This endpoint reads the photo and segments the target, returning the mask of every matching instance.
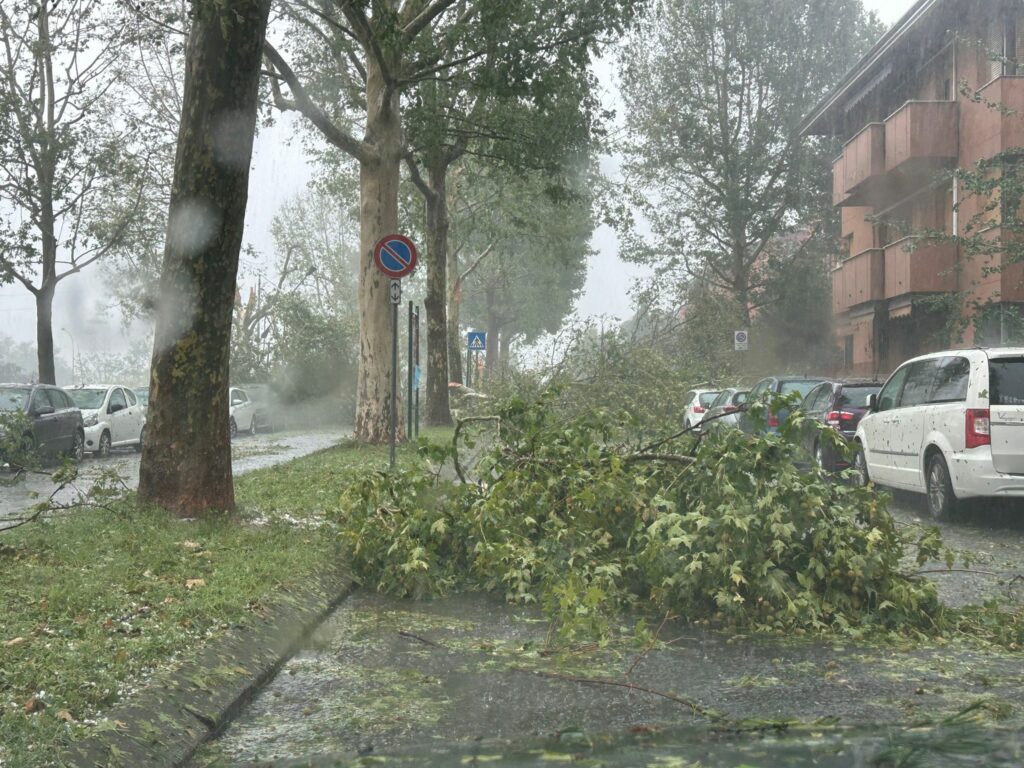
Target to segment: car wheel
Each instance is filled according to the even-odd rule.
[[[814,461],[819,468],[826,472],[830,472],[834,471],[833,463],[829,460],[825,446],[821,442],[820,440],[816,440],[814,447]]]
[[[136,452],[142,453],[145,437],[146,429],[147,428],[143,427],[140,432],[138,441],[134,447]]]
[[[104,458],[109,456],[111,448],[111,438],[109,432],[105,431],[100,436],[97,449],[94,453],[95,456],[99,458]]]
[[[231,417],[229,421],[229,438],[233,439],[237,436],[238,432],[238,428],[234,417]]]
[[[70,455],[76,463],[80,462],[84,459],[85,448],[84,433],[80,430],[76,430]]]
[[[866,461],[865,453],[863,448],[859,443],[855,445],[853,461],[853,468],[857,484],[862,487],[866,487],[870,482],[870,478]]]
[[[257,422],[255,414],[251,420],[249,431],[250,436],[256,436],[258,431],[257,426]]]
[[[934,453],[927,463],[926,476],[926,493],[929,512],[935,520],[947,520],[956,512],[958,501],[953,490],[948,467],[944,458],[940,453]]]

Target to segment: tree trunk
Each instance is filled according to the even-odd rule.
[[[376,268],[373,258],[374,247],[383,236],[398,232],[398,198],[403,142],[399,98],[396,90],[388,88],[376,59],[372,55],[367,57],[367,118],[365,142],[372,148],[360,165],[360,275],[358,293],[360,316],[360,353],[357,386],[357,402],[354,434],[358,441],[381,444],[388,440],[392,353],[392,308],[389,301],[389,281]],[[398,421],[401,434],[402,409],[398,407]]]
[[[512,334],[506,329],[502,331],[499,342],[500,343],[499,362],[502,380],[506,380],[509,363],[509,359]]]
[[[241,247],[257,108],[262,48],[271,0],[236,0],[228,5],[216,0],[204,0],[193,5],[193,25],[189,38],[182,112],[170,205],[150,380],[151,395],[139,480],[139,501],[157,504],[183,517],[193,517],[210,510],[234,509],[228,398],[230,339],[239,252]]]
[[[500,333],[500,324],[499,317],[494,307],[495,293],[494,289],[488,288],[485,293],[486,297],[488,312],[485,360],[485,375],[487,380],[492,380],[497,372],[498,355],[499,351],[498,344],[498,337]]]
[[[458,282],[459,270],[458,257],[456,253],[452,253],[449,258],[448,270],[449,274],[449,301],[447,321],[447,339],[449,362],[449,376],[452,381],[464,382],[465,378],[462,364],[463,360],[463,347],[460,329],[460,315],[461,287]]]
[[[38,381],[45,384],[56,384],[52,322],[52,305],[56,284],[45,280],[35,295],[36,304]]]
[[[428,169],[430,194],[426,195],[427,209],[426,229],[428,258],[425,301],[427,330],[426,424],[430,426],[448,426],[451,422],[449,403],[449,365],[447,303],[448,284],[447,273],[449,218],[446,183],[447,165],[442,159],[432,163]]]

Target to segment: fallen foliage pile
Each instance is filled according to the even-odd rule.
[[[345,491],[336,521],[362,580],[392,594],[420,596],[467,588],[503,591],[509,601],[543,604],[565,635],[606,633],[624,606],[751,630],[836,631],[854,635],[877,630],[933,632],[942,613],[933,584],[904,572],[909,562],[949,558],[935,529],[901,532],[888,512],[885,495],[798,466],[797,430],[807,427],[796,418],[777,435],[749,435],[735,430],[698,440],[684,434],[643,446],[621,442],[621,423],[604,410],[566,418],[542,398],[531,403],[513,399],[500,410],[496,440],[474,462],[475,483],[441,479],[437,466],[457,450],[424,449],[428,468],[366,475]]]

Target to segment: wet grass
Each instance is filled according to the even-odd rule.
[[[179,521],[158,510],[136,508],[131,498],[111,510],[82,510],[68,516],[7,531],[0,539],[0,763],[28,767],[54,764],[58,749],[98,728],[113,726],[103,721],[104,714],[152,677],[166,673],[212,638],[246,621],[274,591],[297,584],[341,557],[333,531],[313,525],[294,525],[294,520],[308,520],[337,498],[347,477],[387,465],[387,449],[349,443],[245,476],[236,481],[239,517],[220,516],[201,521]],[[412,460],[414,447],[402,448],[402,461]]]

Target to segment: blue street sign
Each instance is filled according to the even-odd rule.
[[[470,351],[486,351],[486,332],[472,331],[467,334],[467,346]]]

